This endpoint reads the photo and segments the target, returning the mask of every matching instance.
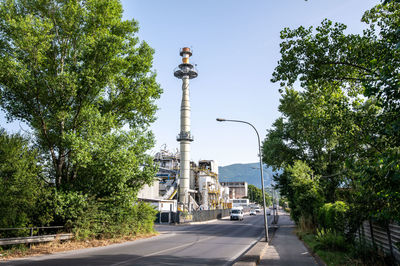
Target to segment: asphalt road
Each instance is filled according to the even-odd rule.
[[[98,266],[105,265],[119,266],[130,265],[230,265],[253,245],[262,236],[264,236],[263,217],[261,213],[256,216],[245,216],[243,221],[231,221],[228,219],[219,220],[205,224],[189,225],[157,225],[156,230],[162,233],[158,236],[146,239],[116,244],[105,247],[92,248],[55,254],[8,261],[4,265],[94,265]]]

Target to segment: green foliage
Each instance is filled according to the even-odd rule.
[[[286,208],[288,205],[288,199],[286,197],[282,197],[280,198],[279,199],[279,206],[284,207],[282,208]]]
[[[292,167],[290,166],[285,169],[290,175],[290,188],[293,193],[290,198],[291,215],[294,220],[298,222],[300,217],[307,218],[311,219],[312,223],[316,222],[317,211],[324,201],[318,181],[319,177],[314,175],[312,170],[310,169],[308,165],[301,161],[296,161]]]
[[[348,214],[349,207],[345,202],[341,201],[337,201],[334,203],[327,203],[320,207],[318,215],[318,219],[319,225],[328,230],[332,230],[343,234],[348,224]]]
[[[350,252],[352,259],[351,263],[354,265],[396,265],[396,263],[392,257],[386,253],[381,250],[376,248],[369,244],[363,241],[359,242],[357,240],[354,244]]]
[[[356,263],[352,263],[351,258],[348,253],[340,250],[324,249],[318,248],[322,245],[320,243],[317,239],[316,241],[316,236],[312,234],[303,234],[302,237],[303,241],[310,247],[312,251],[316,253],[326,264],[327,265],[331,266],[342,265],[360,265]]]
[[[0,130],[0,220],[0,227],[25,227],[33,225],[47,225],[52,221],[52,217],[47,200],[49,197],[47,190],[48,188],[45,182],[40,178],[41,172],[41,168],[37,151],[28,145],[28,141],[19,135],[8,135],[4,130]],[[27,232],[19,231],[21,235]]]
[[[75,235],[77,239],[104,238],[109,238],[127,235],[133,235],[153,232],[153,228],[156,212],[154,208],[146,203],[140,202],[136,203],[132,197],[126,197],[123,195],[98,199],[75,192],[68,191],[63,193],[58,193],[57,198],[58,201],[56,217],[65,223]]]
[[[93,199],[89,197],[78,192],[68,191],[64,192],[62,191],[58,191],[55,198],[56,202],[56,207],[55,211],[56,219],[56,223],[64,224],[70,231],[76,224],[78,220],[82,217],[86,216],[90,205],[93,204]]]
[[[250,202],[254,202],[262,206],[263,206],[263,200],[262,193],[262,189],[256,187],[256,186],[249,184],[248,187],[248,200],[249,198]],[[268,205],[272,204],[272,199],[270,195],[266,193],[265,194],[265,199],[266,205]]]
[[[345,251],[347,248],[347,243],[345,238],[343,234],[337,232],[331,229],[327,229],[321,228],[323,229],[317,230],[316,239],[320,244],[316,247],[317,249],[334,250],[340,250]]]
[[[36,151],[29,149],[27,145],[16,143],[5,147],[4,160],[0,160],[0,214],[1,223],[4,227],[48,224],[65,225],[76,233],[78,238],[107,237],[152,231],[154,211],[146,205],[136,202],[136,194],[143,185],[152,182],[156,169],[152,159],[146,152],[154,145],[154,138],[148,127],[154,121],[157,108],[154,101],[159,98],[162,91],[156,81],[156,73],[152,70],[153,50],[146,42],[140,42],[137,36],[138,24],[135,20],[122,20],[122,6],[119,0],[70,0],[38,1],[6,0],[0,2],[0,106],[6,113],[8,120],[21,120],[31,127]],[[54,188],[45,185],[44,180],[56,182]]]
[[[108,166],[101,169],[103,176],[113,177],[113,171],[131,171],[125,181],[118,178],[117,182],[135,183],[131,175],[142,176],[146,179],[147,174],[137,170],[137,164],[147,164],[145,156],[136,156],[152,144],[152,135],[146,133],[150,123],[154,121],[156,108],[153,101],[160,97],[161,90],[155,79],[155,73],[151,71],[153,50],[144,42],[140,43],[136,35],[138,28],[137,21],[122,21],[122,5],[118,0],[100,1],[95,0],[83,1],[30,1],[8,0],[0,3],[0,84],[1,106],[7,113],[7,118],[25,121],[34,131],[36,143],[51,164],[50,178],[54,178],[58,187],[65,185],[69,186],[79,179],[90,179],[87,173],[95,170],[103,153],[102,146],[121,145],[119,152],[127,148],[131,153],[124,156],[135,156],[124,164],[110,162]],[[114,135],[122,135],[126,132],[130,139],[124,141]],[[134,144],[137,148],[136,153],[131,150]]]
[[[400,220],[400,115],[400,33],[400,1],[384,1],[364,13],[362,21],[368,24],[368,28],[361,34],[347,34],[345,25],[325,20],[315,29],[302,27],[295,29],[284,29],[281,33],[281,59],[273,74],[272,82],[280,82],[282,87],[287,86],[283,92],[281,88],[282,97],[279,109],[283,115],[274,124],[273,129],[269,130],[263,145],[264,162],[274,167],[286,169],[282,175],[275,177],[282,194],[288,197],[293,210],[292,203],[297,197],[292,185],[291,173],[286,171],[298,160],[305,162],[319,177],[318,185],[324,193],[325,202],[336,202],[339,196],[349,207],[348,211],[350,231],[357,227],[362,219],[374,218],[384,223],[393,220]],[[300,92],[293,89],[298,83],[303,88]]]

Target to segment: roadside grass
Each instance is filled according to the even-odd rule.
[[[308,246],[311,250],[321,258],[328,266],[345,265],[354,265],[354,260],[349,256],[348,252],[343,251],[329,250],[324,250],[317,248],[322,244],[315,238],[317,237],[313,234],[308,233],[303,235],[299,234],[298,235]]]
[[[26,244],[15,245],[8,248],[0,247],[0,261],[4,261],[22,257],[33,256],[46,255],[55,253],[80,249],[96,247],[107,246],[113,244],[121,243],[140,239],[147,238],[158,235],[160,233],[154,232],[151,233],[132,235],[107,239],[78,240],[62,241],[64,242],[56,241],[46,243],[32,244],[30,248]]]
[[[397,265],[395,261],[391,257],[379,250],[377,250],[370,246],[366,245],[360,245],[355,243],[355,246],[351,245],[347,245],[340,249],[323,248],[323,243],[319,241],[317,236],[315,234],[308,231],[307,232],[297,229],[296,232],[297,236],[307,245],[309,249],[321,259],[325,264],[329,266],[346,265],[369,265],[378,266],[393,265]]]

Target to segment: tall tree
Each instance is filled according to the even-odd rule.
[[[343,147],[342,152],[352,156],[342,156],[336,159],[345,161],[346,177],[352,177],[352,187],[356,192],[358,202],[367,202],[369,215],[386,219],[400,219],[400,195],[399,191],[400,183],[400,61],[400,1],[385,1],[365,13],[362,20],[370,26],[361,34],[345,34],[346,25],[325,20],[317,29],[300,27],[296,29],[284,29],[281,33],[281,53],[282,57],[273,74],[273,82],[281,82],[282,86],[292,87],[297,81],[307,91],[314,87],[321,88],[338,87],[349,99],[360,94],[364,94],[365,103],[354,105],[359,100],[350,100],[351,105],[347,110],[351,116],[344,116],[337,125],[341,130],[343,138],[337,139],[336,143]],[[276,130],[271,131],[265,145],[286,146],[294,156],[298,156],[298,150],[294,151],[285,139],[271,138],[282,133],[294,135],[284,130],[285,121],[276,122]],[[343,110],[337,102],[328,102],[325,105],[329,110],[333,104]],[[326,153],[327,149],[322,146],[316,150]],[[335,130],[331,132],[334,140],[338,136]],[[306,162],[318,173],[319,169],[313,168],[314,163]],[[309,118],[319,118],[318,114],[314,113]],[[314,153],[307,146],[303,151]],[[321,173],[322,181],[325,173]],[[281,156],[288,156],[279,152]]]
[[[153,138],[148,129],[149,124],[155,120],[156,107],[153,101],[161,95],[161,90],[155,79],[156,75],[152,70],[152,56],[154,52],[145,42],[140,42],[135,35],[138,30],[138,23],[133,20],[122,21],[122,6],[118,0],[48,0],[40,1],[18,0],[5,0],[0,3],[0,105],[6,112],[9,120],[17,119],[27,123],[33,130],[37,144],[49,163],[49,177],[55,179],[57,186],[71,186],[90,187],[83,184],[87,181],[92,184],[106,183],[102,188],[112,187],[106,194],[128,187],[137,187],[151,180],[153,171],[151,160],[144,152],[152,146]]]

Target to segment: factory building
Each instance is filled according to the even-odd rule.
[[[221,185],[224,186],[229,187],[229,198],[234,199],[240,199],[244,198],[248,196],[248,183],[246,182],[221,182]]]

